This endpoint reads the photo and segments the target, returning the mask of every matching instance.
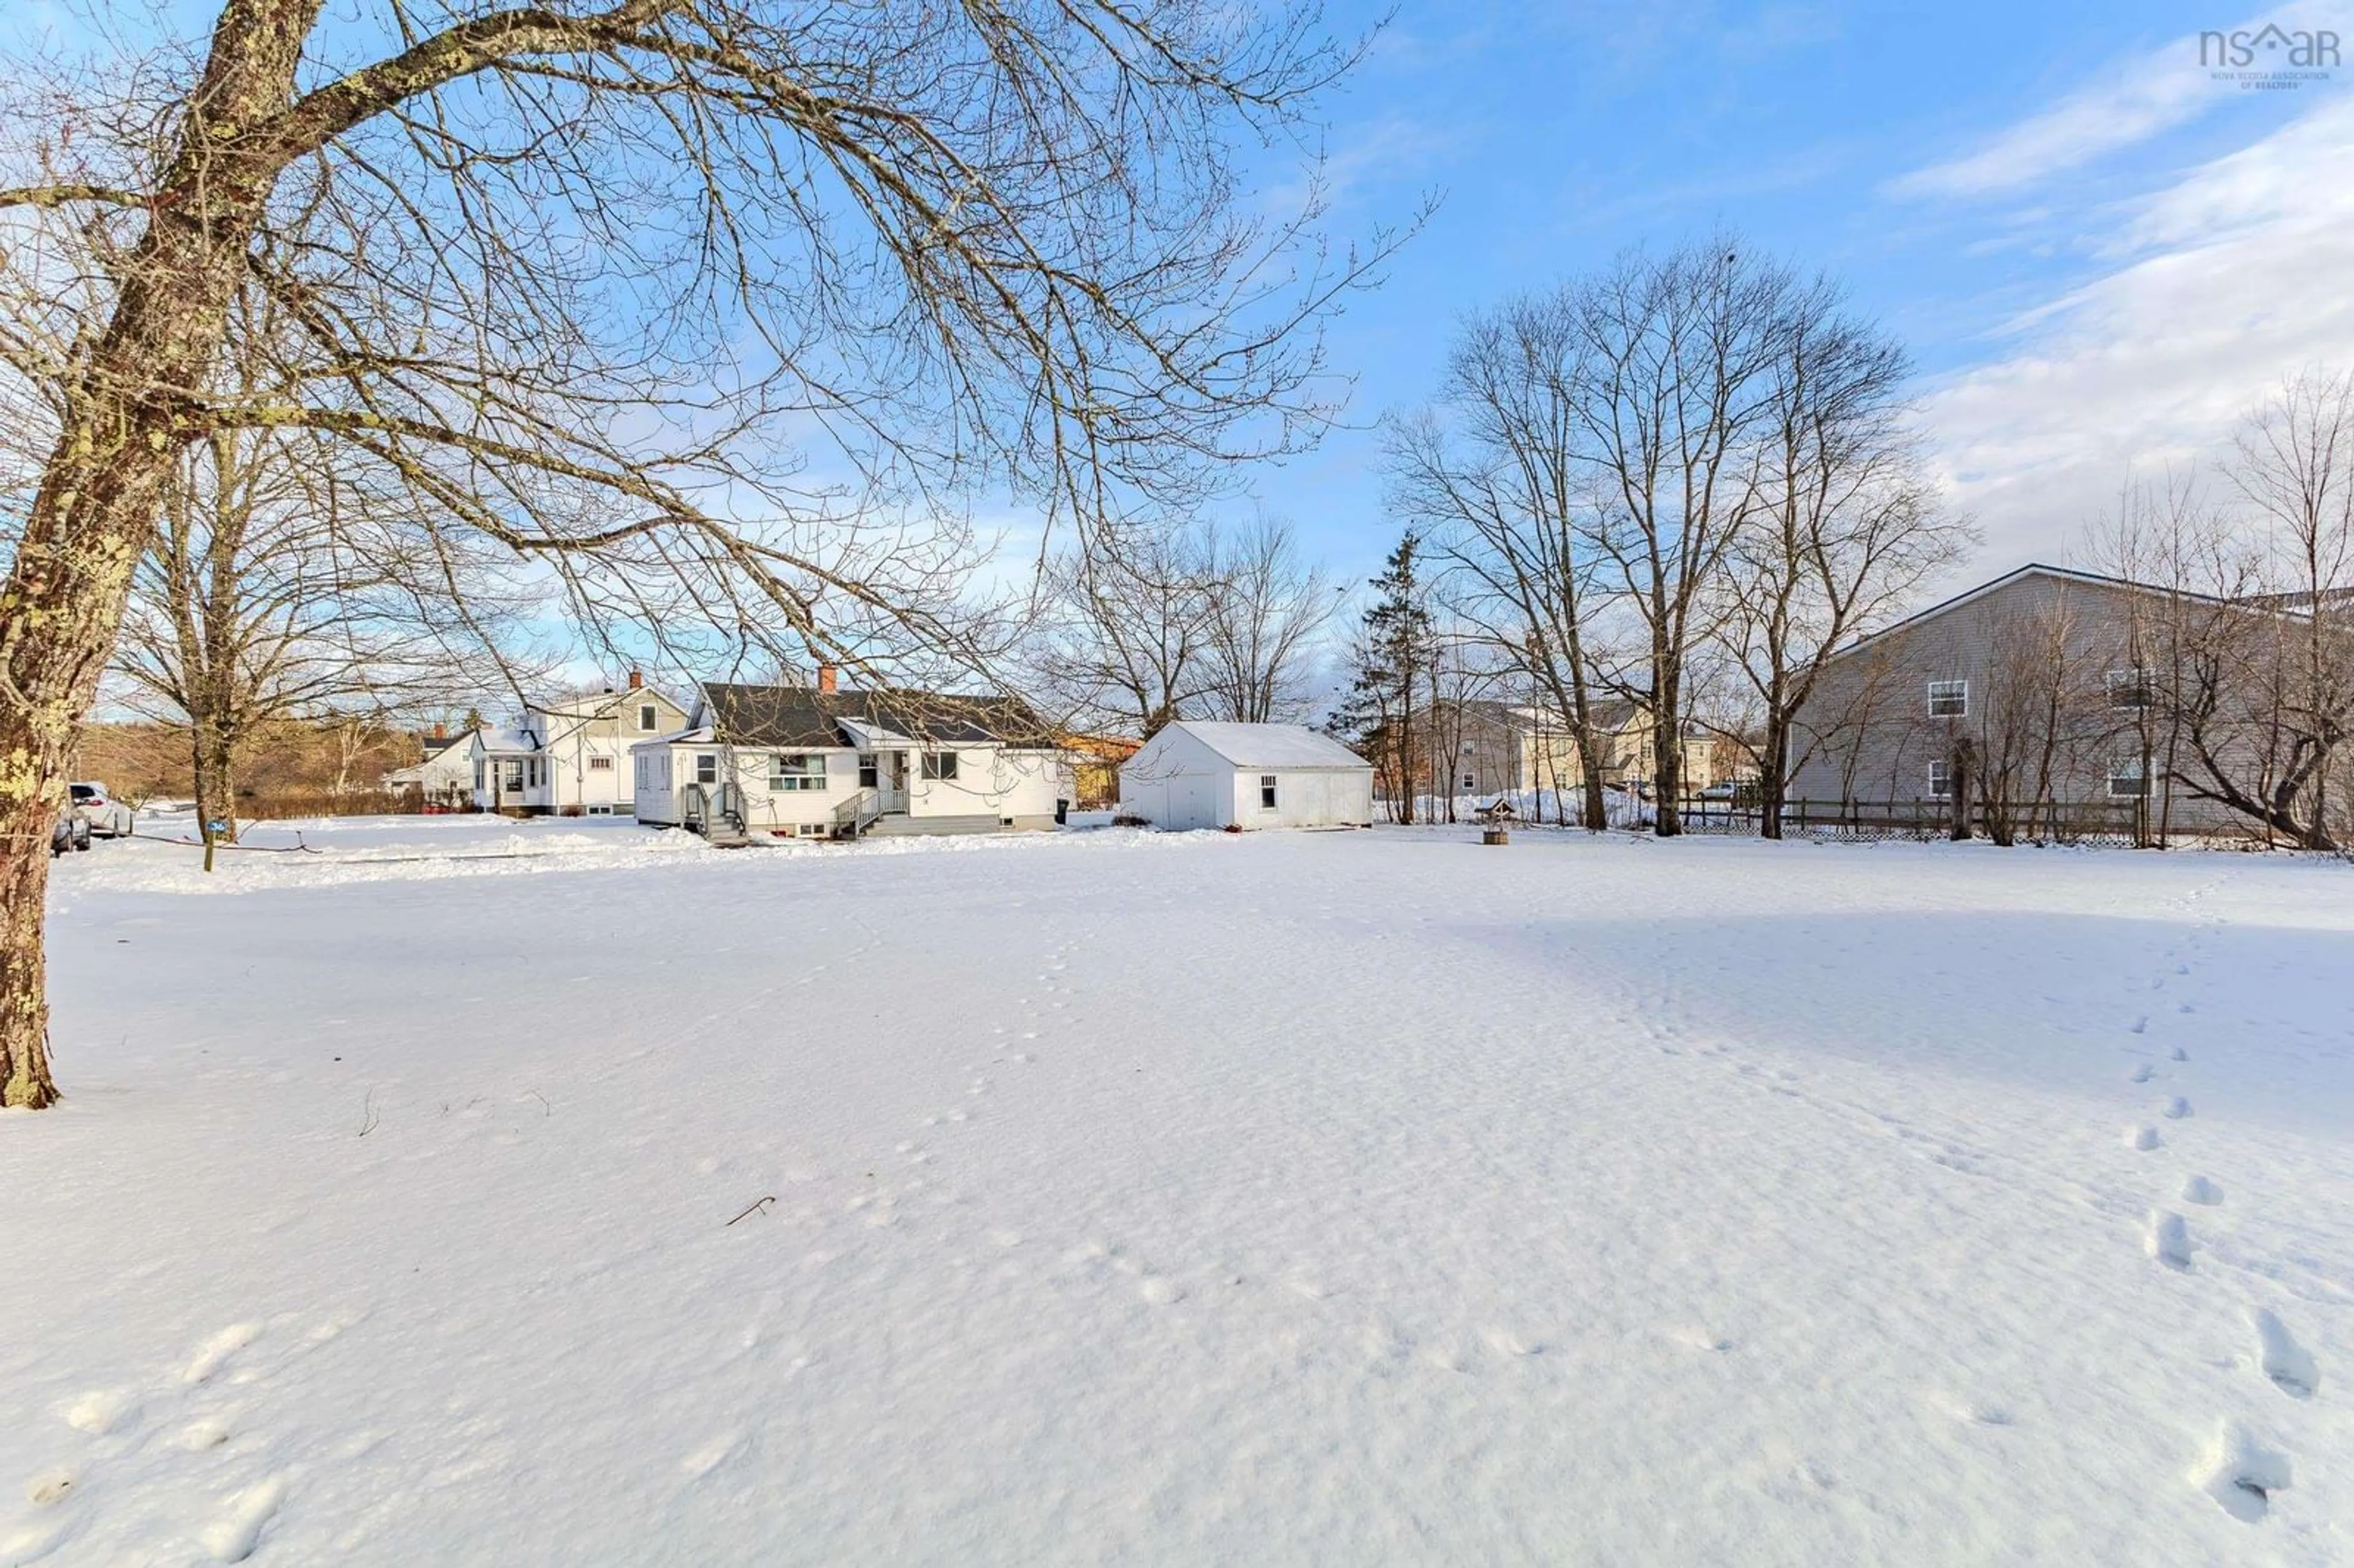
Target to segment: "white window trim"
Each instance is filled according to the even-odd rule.
[[[1928,798],[1934,800],[1950,800],[1952,796],[1952,783],[1950,764],[1942,758],[1929,761],[1926,768]]]
[[[1275,774],[1261,774],[1259,779],[1260,810],[1279,810],[1279,786],[1278,776]]]
[[[1929,717],[1967,717],[1969,711],[1969,682],[1966,679],[1933,680],[1926,683],[1926,711]],[[1956,697],[1959,698],[1959,707],[1951,712],[1940,712],[1938,705],[1941,699]]]
[[[2149,781],[2139,757],[2112,760],[2107,770],[2107,794],[2112,799],[2147,799],[2149,794]],[[2136,787],[2121,790],[2117,786],[2121,780],[2129,780]]]
[[[650,703],[640,704],[638,714],[638,727],[641,732],[653,733],[660,728],[659,711],[657,705]]]
[[[821,752],[810,753],[773,753],[769,755],[768,786],[771,792],[824,792],[829,789],[826,754]],[[801,766],[796,769],[787,769],[788,758],[797,759]]]
[[[2113,710],[2126,711],[2142,711],[2156,705],[2147,700],[2152,683],[2152,672],[2147,667],[2106,671],[2105,678],[2105,689],[2109,707]],[[2120,686],[2129,684],[2130,692],[2145,700],[2120,703],[2117,695]]]

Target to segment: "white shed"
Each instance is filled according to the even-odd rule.
[[[1119,812],[1168,830],[1289,827],[1369,826],[1373,820],[1373,768],[1337,741],[1305,727],[1284,725],[1186,721],[1164,726],[1119,768]]]

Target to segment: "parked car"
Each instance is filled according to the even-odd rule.
[[[53,859],[70,851],[88,851],[91,844],[91,831],[89,823],[77,810],[69,807],[59,813],[53,827],[51,848]]]
[[[135,817],[130,807],[111,798],[103,782],[83,781],[69,784],[72,811],[86,823],[90,833],[98,837],[119,838],[133,836],[135,831]]]

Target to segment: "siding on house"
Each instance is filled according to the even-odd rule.
[[[2157,633],[2168,596],[2115,579],[2032,564],[1865,639],[1833,660],[1796,718],[1790,799],[1828,802],[1935,802],[1963,756],[1978,774],[1978,793],[2014,801],[2130,802],[2145,779],[2150,809],[2178,832],[2212,832],[2243,825],[2227,808],[2195,798],[2166,768],[2165,721],[2135,673],[2156,659]]]

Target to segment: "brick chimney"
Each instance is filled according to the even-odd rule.
[[[820,693],[832,694],[838,691],[838,669],[831,663],[821,663],[817,666],[816,678],[816,688]]]
[[[446,723],[438,721],[432,726],[431,737],[435,740],[442,740],[447,738]]]
[[[628,672],[628,689],[634,691],[642,689],[643,684],[642,671],[633,668]]]

